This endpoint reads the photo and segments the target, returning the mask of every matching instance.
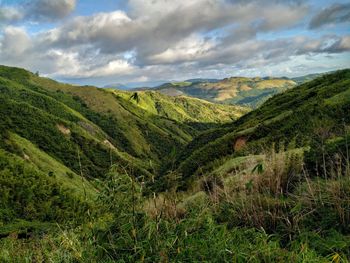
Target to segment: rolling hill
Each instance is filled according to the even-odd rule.
[[[244,105],[255,108],[272,96],[278,93],[282,92],[295,86],[297,84],[293,80],[285,78],[270,78],[272,77],[260,78],[233,77],[229,78],[226,78],[222,80],[205,80],[207,79],[190,80],[182,82],[178,82],[166,83],[153,89],[165,94],[173,96],[185,95],[202,99],[217,103],[226,104]]]
[[[350,125],[350,69],[324,75],[274,96],[252,111],[245,107],[213,103],[181,95],[170,97],[155,91],[123,91],[86,86],[78,87],[39,77],[23,69],[0,66],[0,261],[7,262],[182,262],[193,261],[232,262],[346,262],[349,257],[350,235],[350,161],[349,157]],[[271,82],[276,83],[275,79],[256,79],[254,83],[256,89],[269,89]],[[223,89],[227,86],[248,80],[230,79],[220,84]],[[184,90],[194,84],[175,84]],[[208,83],[195,80],[198,85]]]

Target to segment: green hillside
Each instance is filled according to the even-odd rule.
[[[226,104],[243,105],[255,108],[274,95],[293,87],[297,84],[294,80],[283,78],[260,78],[232,77],[217,81],[204,80],[202,81],[193,81],[166,83],[154,89],[160,92],[172,96],[177,96],[184,95],[202,99],[217,103]]]
[[[74,86],[39,77],[23,69],[0,66],[0,262],[350,262],[350,157],[349,153],[350,131],[350,70],[344,70],[322,76],[293,88],[284,86],[285,91],[269,99],[258,108],[252,111],[245,107],[213,103],[183,96],[170,97],[154,91],[122,91],[85,86]],[[254,79],[256,89],[270,89],[275,79]],[[247,80],[228,79],[223,86]],[[191,88],[191,83],[181,83],[181,89]]]
[[[195,136],[205,130],[233,120],[247,112],[247,108],[231,106],[216,105],[196,99],[186,98],[172,98],[153,92],[142,92],[134,93],[100,89],[93,87],[78,87],[59,83],[49,79],[39,77],[23,69],[0,66],[0,148],[4,152],[3,159],[10,163],[21,160],[21,167],[31,167],[44,182],[59,184],[63,191],[69,191],[73,194],[85,195],[88,201],[96,196],[94,181],[104,179],[112,164],[118,164],[119,169],[125,170],[147,182],[154,179],[171,161],[168,157],[172,151],[178,151]],[[0,216],[0,220],[13,220],[16,216],[8,218],[6,208]],[[34,192],[34,205],[36,199]]]
[[[258,154],[274,143],[276,149],[281,148],[292,148],[310,146],[316,136],[324,131],[327,135],[325,140],[335,138],[344,134],[344,125],[349,125],[349,106],[347,96],[350,86],[350,70],[344,70],[321,77],[275,96],[270,99],[259,108],[247,114],[232,124],[230,128],[221,129],[202,134],[191,142],[179,158],[179,172],[185,177],[191,176],[199,169],[203,170],[206,166],[211,167],[210,163],[229,156],[241,156],[249,153]]]
[[[4,102],[2,106],[4,111],[18,108],[18,112],[9,112],[3,122],[10,119],[11,114],[15,114],[14,118],[21,118],[20,111],[26,111],[28,124],[20,123],[21,127],[13,127],[21,134],[27,133],[25,137],[30,140],[37,140],[43,134],[36,135],[37,130],[31,131],[26,127],[36,115],[40,115],[37,121],[41,122],[41,118],[48,119],[43,125],[50,125],[51,131],[63,140],[77,136],[110,146],[104,148],[112,148],[122,156],[130,155],[140,159],[147,157],[160,164],[166,150],[170,152],[173,146],[180,147],[189,141],[202,130],[214,127],[221,123],[231,121],[247,112],[247,108],[219,106],[195,99],[177,98],[171,98],[152,92],[137,92],[138,100],[132,98],[133,93],[104,90],[92,87],[79,87],[61,84],[51,80],[39,77],[20,69],[2,67],[0,71],[1,81],[1,98]],[[66,127],[69,131],[69,136],[60,130],[59,126]],[[46,149],[53,151],[52,143],[47,140]],[[8,128],[10,124],[9,122],[2,125]],[[49,127],[38,127],[38,129],[46,129]],[[54,150],[57,156],[59,151]]]
[[[310,74],[302,76],[298,76],[298,77],[291,78],[292,80],[299,84],[305,83],[305,82],[313,80],[325,74],[328,74],[332,72],[327,72],[329,73],[318,73]]]

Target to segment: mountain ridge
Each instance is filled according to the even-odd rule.
[[[157,86],[151,87],[147,87],[147,85],[143,85],[140,87],[128,88],[132,91],[137,91],[154,90],[169,96],[186,96],[203,99],[214,103],[229,104],[247,106],[252,108],[256,108],[273,95],[280,93],[297,85],[314,79],[325,74],[333,73],[331,72],[324,73],[317,73],[305,75],[297,77],[275,77],[271,76],[259,77],[247,77],[239,76],[229,77],[222,79],[197,78],[180,81],[175,81],[165,82]],[[114,88],[119,89],[116,85]],[[120,89],[124,90],[124,86]]]

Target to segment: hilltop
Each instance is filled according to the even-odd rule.
[[[243,105],[255,108],[260,105],[269,98],[274,95],[296,86],[297,83],[290,79],[282,78],[272,78],[270,77],[264,78],[231,77],[220,80],[210,79],[197,79],[180,82],[165,83],[153,89],[167,95],[174,96],[184,95],[202,99],[217,103],[226,104]]]
[[[136,91],[141,90],[155,90],[163,94],[171,96],[187,96],[201,99],[216,103],[223,104],[241,105],[256,108],[272,96],[285,91],[296,86],[296,85],[305,83],[323,75],[328,74],[333,72],[329,72],[327,73],[315,73],[291,78],[285,77],[254,77],[250,78],[246,77],[231,77],[223,79],[210,79],[200,78],[181,81],[167,82],[153,88],[137,88],[131,89]]]

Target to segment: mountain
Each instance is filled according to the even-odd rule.
[[[111,83],[113,84],[109,84],[102,87],[105,88],[112,88],[122,90],[127,90],[130,88],[126,85],[121,83]]]
[[[165,81],[160,80],[156,81],[151,81],[137,82],[121,83],[113,83],[104,85],[103,88],[110,88],[126,90],[135,89],[139,89],[143,87],[155,87],[163,84],[167,82]]]
[[[255,108],[272,96],[278,93],[282,92],[295,86],[296,82],[292,80],[283,78],[260,78],[232,77],[221,80],[209,79],[198,79],[179,82],[165,83],[153,89],[167,95],[174,96],[185,95],[202,99],[217,103],[241,105],[247,106]]]
[[[151,180],[169,161],[169,153],[182,148],[195,136],[205,130],[230,122],[248,111],[247,107],[216,105],[199,99],[180,97],[169,97],[152,91],[138,92],[130,92],[86,86],[81,87],[62,84],[52,80],[39,77],[23,69],[0,66],[0,142],[1,156],[4,161],[2,168],[12,167],[9,172],[15,181],[16,176],[22,176],[19,170],[28,171],[28,184],[34,180],[41,180],[45,184],[60,185],[58,193],[67,191],[67,202],[77,194],[85,193],[93,196],[97,193],[90,181],[104,178],[112,163],[117,163],[124,169],[146,181]],[[0,220],[10,221],[17,217],[30,219],[22,213],[9,209],[9,215],[1,214]],[[22,209],[36,208],[35,203],[22,204]],[[40,214],[37,220],[45,218],[46,214]],[[34,194],[32,201],[39,197]],[[32,189],[40,188],[39,184]],[[18,201],[19,196],[13,198]],[[32,216],[36,218],[35,212]]]
[[[215,79],[201,78],[193,78],[195,79],[191,79],[185,80],[185,82],[198,83],[202,83],[206,82],[213,83],[221,81],[219,79]]]
[[[323,75],[332,73],[333,72],[329,72],[325,73],[317,73],[305,75],[297,77],[291,78],[291,80],[292,80],[299,84],[305,83],[305,82],[313,80]]]
[[[257,77],[253,78],[241,77],[234,77],[226,78],[221,80],[217,79],[209,79],[203,78],[191,79],[180,82],[166,82],[152,88],[148,87],[144,83],[143,88],[118,84],[105,86],[105,88],[111,87],[124,90],[132,88],[135,91],[155,90],[163,94],[170,96],[187,96],[201,99],[216,103],[246,106],[253,108],[257,108],[259,106],[269,98],[276,94],[280,93],[295,86],[312,80],[325,74],[328,74],[332,72],[320,73],[310,74],[293,78],[282,77],[278,78],[272,77]]]
[[[309,81],[313,80],[324,75],[335,73],[337,71],[330,71],[328,72],[318,73],[314,73],[300,76],[291,78],[288,79],[295,81],[298,84],[302,84]]]
[[[350,131],[350,70],[343,70],[322,76],[273,96],[252,112],[245,107],[213,103],[185,96],[170,97],[155,91],[123,91],[85,86],[73,86],[37,76],[23,69],[0,66],[0,262],[7,262],[226,262],[345,262],[350,256],[350,160],[349,153]],[[253,80],[263,86],[271,78]],[[193,84],[182,83],[176,85],[185,89]],[[237,83],[237,79],[226,79],[227,83]]]
[[[328,139],[341,137],[344,132],[344,125],[350,125],[349,112],[350,95],[349,97],[350,70],[343,70],[335,73],[327,74],[313,80],[274,96],[257,109],[245,115],[227,127],[204,133],[189,143],[178,159],[178,172],[186,177],[203,172],[206,168],[211,169],[213,163],[223,161],[230,156],[243,156],[247,154],[258,154],[270,145],[275,145],[276,149],[292,147],[297,148],[309,146],[318,133],[326,132]]]
[[[257,77],[253,78],[241,77],[234,77],[226,78],[221,80],[217,79],[208,79],[202,78],[186,80],[182,82],[172,82],[164,83],[153,88],[136,88],[136,90],[156,90],[164,94],[171,96],[188,96],[198,98],[216,103],[240,105],[256,108],[268,99],[274,95],[296,86],[297,84],[301,84],[326,74],[333,73],[329,72],[327,73],[320,73],[310,74],[293,78],[282,77],[278,78],[272,77]]]

